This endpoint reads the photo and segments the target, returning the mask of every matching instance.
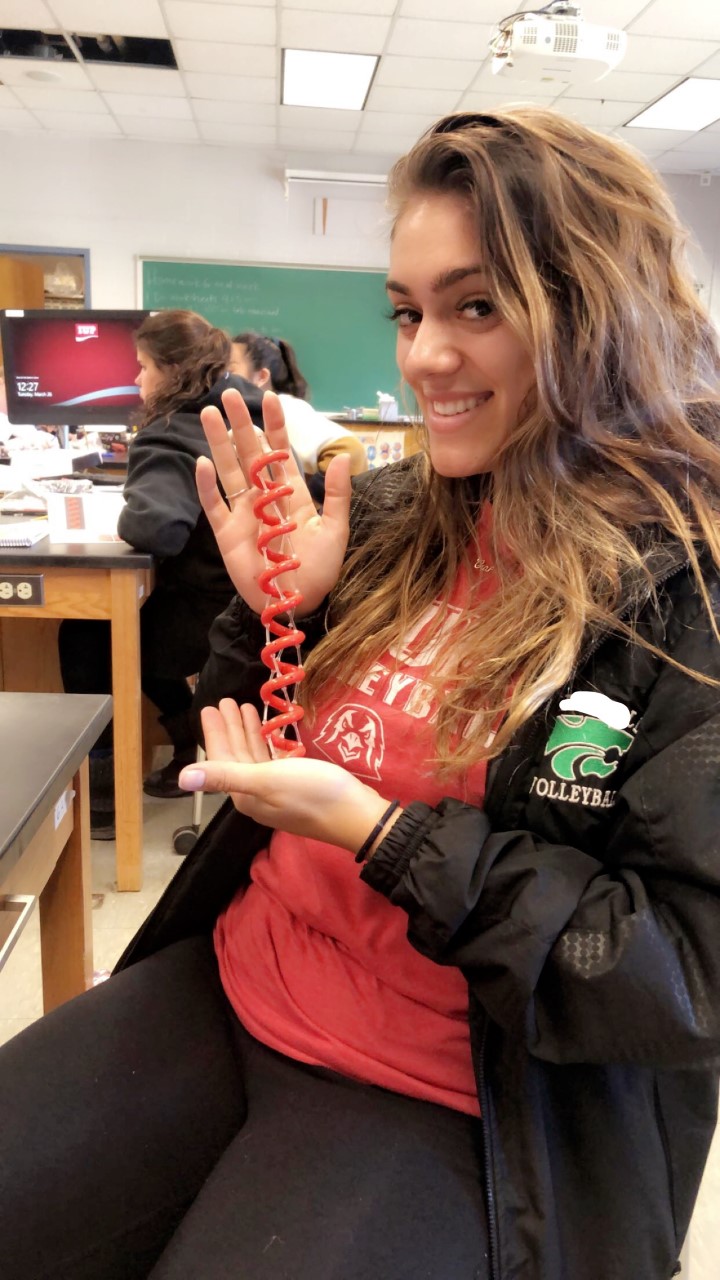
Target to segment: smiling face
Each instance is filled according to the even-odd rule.
[[[397,360],[401,374],[415,394],[427,430],[432,467],[442,476],[461,477],[491,471],[496,457],[518,419],[523,403],[536,383],[532,359],[522,343],[494,308],[482,264],[483,248],[472,213],[461,196],[425,192],[409,200],[395,226],[387,287],[397,326]]]

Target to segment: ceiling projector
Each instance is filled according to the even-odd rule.
[[[585,22],[579,7],[564,0],[555,0],[542,9],[512,14],[500,21],[490,41],[492,73],[514,81],[571,83],[600,79],[620,63],[627,48],[627,36],[624,30]]]

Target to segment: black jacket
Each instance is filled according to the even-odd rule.
[[[550,699],[490,769],[483,810],[449,799],[435,808],[411,803],[362,872],[363,879],[407,912],[409,941],[437,963],[459,966],[468,981],[470,1028],[481,1107],[493,1280],[666,1280],[674,1273],[716,1120],[720,1020],[720,690],[700,683],[616,634],[595,634],[589,640],[570,686]],[[120,963],[127,965],[178,938],[207,929],[247,877],[249,864],[269,834],[226,804],[216,816]],[[638,621],[646,636],[681,663],[720,679],[720,650],[684,558],[670,545],[654,559],[660,610],[647,606]],[[216,698],[228,671],[235,671],[234,690],[249,701],[258,688],[260,630],[236,600],[217,625],[202,696]],[[392,521],[397,501],[412,501],[414,464],[373,473],[354,500],[353,539],[361,543],[366,521]],[[630,733],[610,733],[592,716],[558,721],[560,699],[571,691],[596,690],[634,711]],[[705,577],[715,609],[720,613],[720,583],[709,564]],[[305,618],[310,644],[322,621]]]
[[[224,608],[234,591],[226,572],[212,532],[200,505],[195,482],[195,467],[199,456],[211,457],[199,416],[201,409],[213,404],[222,410],[221,393],[231,387],[239,388],[248,403],[254,420],[260,421],[261,392],[243,378],[225,373],[197,404],[190,404],[143,427],[131,444],[128,457],[128,474],[124,489],[126,504],[119,518],[118,529],[120,536],[136,548],[159,557],[156,583],[214,599],[216,613]]]

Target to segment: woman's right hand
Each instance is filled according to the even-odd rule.
[[[206,457],[198,459],[196,476],[199,498],[215,536],[229,576],[241,596],[254,611],[260,613],[266,602],[267,596],[257,580],[266,565],[257,549],[258,521],[252,509],[260,490],[250,482],[250,464],[264,453],[262,436],[255,430],[243,398],[236,389],[228,389],[221,398],[232,431],[229,435],[223,416],[215,406],[202,410],[201,419],[215,466]],[[284,466],[285,476],[294,493],[281,503],[283,511],[298,527],[289,537],[301,568],[282,577],[283,588],[302,592],[303,604],[295,611],[298,617],[314,611],[336,583],[348,543],[351,487],[348,456],[339,455],[331,461],[325,476],[325,497],[322,515],[318,513],[292,453],[287,434],[282,407],[276,395],[268,391],[263,398],[264,438],[271,450],[284,449],[290,454]],[[225,494],[241,494],[226,504],[217,485],[218,477]]]

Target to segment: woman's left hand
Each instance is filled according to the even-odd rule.
[[[207,758],[204,762],[187,766],[180,774],[180,786],[189,791],[224,792],[229,794],[237,810],[263,825],[357,851],[387,808],[388,801],[343,768],[330,762],[298,757],[273,760],[261,732],[261,723],[256,708],[246,704],[240,707],[231,699],[222,699],[218,708],[206,707],[201,712]]]

